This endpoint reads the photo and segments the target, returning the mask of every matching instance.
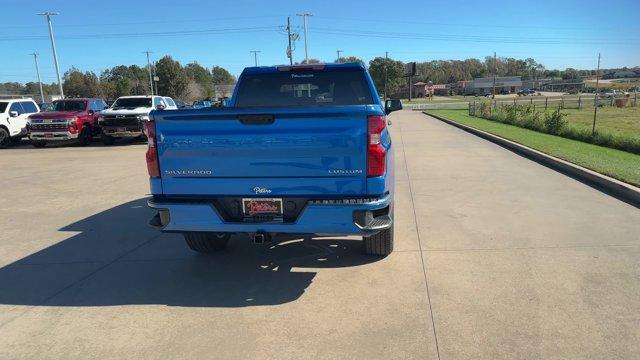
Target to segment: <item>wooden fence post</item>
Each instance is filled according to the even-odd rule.
[[[548,97],[545,97],[545,112],[547,110],[548,102]]]
[[[531,97],[530,99],[530,103],[532,106],[533,102],[533,97]]]
[[[581,107],[581,97],[579,97],[578,100],[578,108],[580,111]]]
[[[513,103],[514,107],[516,104],[516,98],[514,98]]]
[[[561,104],[560,108],[563,109],[564,109],[564,96],[561,96]]]

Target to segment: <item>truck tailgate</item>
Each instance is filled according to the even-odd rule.
[[[155,121],[163,195],[194,195],[205,196],[250,195],[270,196],[366,194],[366,167],[367,115],[370,111],[368,106],[353,105],[309,108],[244,108],[158,112],[153,115]]]

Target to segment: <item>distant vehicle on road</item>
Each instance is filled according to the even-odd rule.
[[[8,100],[0,100],[0,148],[6,147],[8,145],[12,142],[17,142],[27,135],[27,121],[29,116],[40,111],[39,107],[33,99],[10,99]]]
[[[177,109],[174,102],[171,106],[166,99],[173,99],[160,96],[153,96],[141,95],[139,96],[126,96],[118,98],[111,107],[102,112],[98,120],[102,130],[102,142],[106,145],[112,145],[117,138],[139,138],[144,139],[143,129],[144,125],[149,119],[149,113],[155,109]]]
[[[388,100],[383,104],[365,67],[359,63],[345,63],[246,68],[243,72],[227,107],[184,111],[178,117],[167,111],[154,111],[153,120],[145,123],[149,144],[146,157],[152,195],[148,205],[158,211],[149,224],[164,231],[183,233],[188,246],[195,251],[207,253],[224,249],[232,233],[247,233],[254,243],[269,242],[274,233],[314,235],[357,235],[363,237],[363,249],[366,254],[384,256],[393,251],[394,155],[386,115],[402,108],[400,100]]]
[[[194,109],[198,109],[212,107],[213,103],[211,101],[205,100],[201,100],[197,101],[194,101],[192,106],[193,106]]]
[[[93,137],[100,133],[100,128],[97,122],[100,112],[107,108],[107,104],[103,99],[93,98],[80,98],[76,99],[55,100],[52,105],[51,110],[31,115],[28,121],[29,137],[33,146],[39,148],[46,146],[47,143],[69,140],[73,140],[82,146],[88,145],[92,141]]]
[[[532,89],[523,89],[519,91],[518,91],[517,95],[520,96],[533,96],[537,94],[537,91]]]

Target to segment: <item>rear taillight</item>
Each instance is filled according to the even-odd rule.
[[[159,164],[157,148],[155,121],[145,121],[144,124],[144,132],[147,137],[148,141],[148,148],[146,154],[146,159],[148,172],[150,177],[160,177]]]
[[[386,125],[386,120],[384,116],[372,115],[368,117],[368,134],[367,157],[367,176],[371,177],[382,176],[385,172],[386,154],[386,150],[381,144],[381,135]]]

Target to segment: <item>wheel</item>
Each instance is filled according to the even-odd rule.
[[[31,144],[36,148],[42,148],[46,146],[46,142],[44,141],[32,141]]]
[[[5,148],[11,141],[9,132],[4,128],[0,127],[0,148]]]
[[[107,146],[112,145],[114,144],[115,140],[115,138],[103,133],[102,132],[101,139],[102,143]]]
[[[190,249],[200,253],[210,253],[220,251],[225,249],[231,234],[229,233],[185,233],[184,236],[186,242]]]
[[[81,146],[85,146],[89,144],[91,142],[92,138],[92,131],[89,125],[84,125],[81,132],[79,135],[78,140],[78,144]]]
[[[393,250],[393,225],[388,229],[384,230],[374,235],[367,237],[363,237],[364,247],[364,253],[369,255],[384,256],[389,255]]]

